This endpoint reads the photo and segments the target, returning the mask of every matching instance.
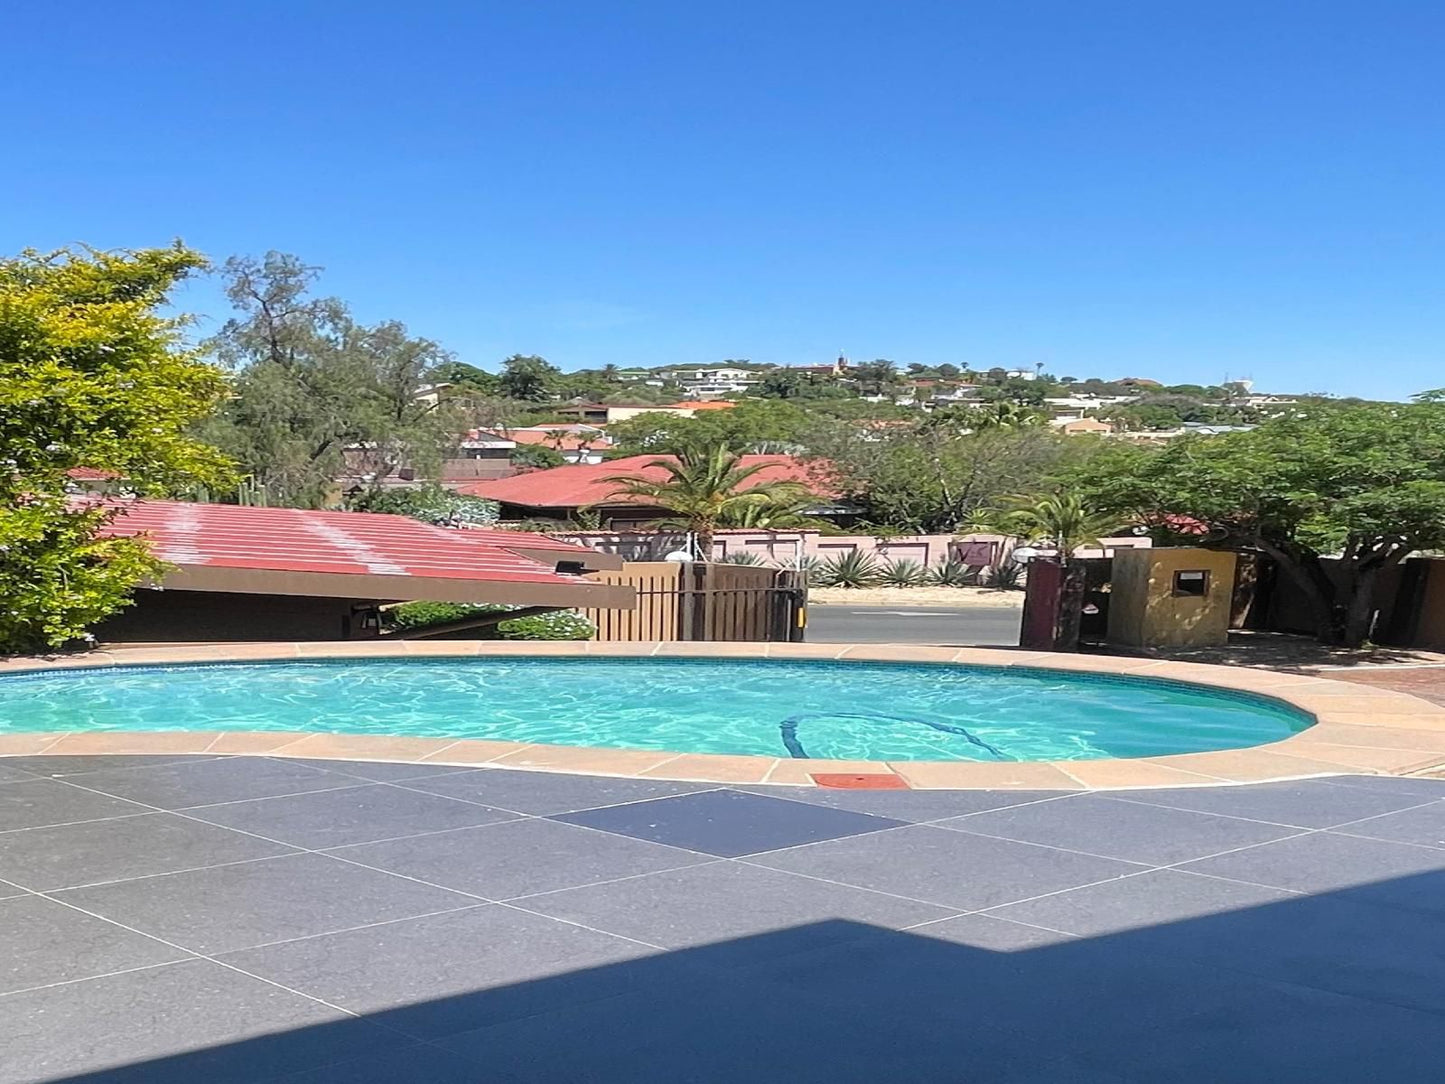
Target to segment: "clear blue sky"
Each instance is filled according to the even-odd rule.
[[[1445,5],[1436,0],[944,0],[940,2],[588,0],[112,4],[86,1],[9,7],[0,52],[7,129],[0,181],[0,250],[64,245],[143,246],[181,237],[215,257],[286,249],[328,269],[322,284],[367,320],[396,317],[485,368],[512,352],[541,353],[564,367],[702,362],[738,357],[785,363],[884,356],[903,362],[1033,365],[1082,377],[1140,375],[1205,382],[1250,375],[1261,388],[1400,397],[1445,381]],[[189,287],[183,302],[217,320],[226,314],[214,284]]]

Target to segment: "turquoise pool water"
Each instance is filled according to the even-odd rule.
[[[492,739],[596,747],[842,759],[1012,761],[1130,757],[1238,748],[1282,739],[1314,722],[1307,713],[1268,698],[1160,680],[1023,669],[815,661],[563,658],[383,659],[65,670],[0,677],[0,731],[181,730],[273,730]]]

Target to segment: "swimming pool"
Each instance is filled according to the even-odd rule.
[[[486,657],[328,660],[51,670],[0,676],[0,733],[70,731],[291,731],[496,740],[544,744],[820,759],[900,761],[1027,761],[1126,758],[1233,749],[1281,740],[1312,725],[1309,713],[1268,697],[1166,680],[1012,667],[750,659]]]

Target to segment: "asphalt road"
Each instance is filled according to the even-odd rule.
[[[1021,610],[1013,608],[957,607],[895,608],[852,606],[845,603],[809,606],[806,641],[828,643],[912,643],[962,645],[1017,645]]]

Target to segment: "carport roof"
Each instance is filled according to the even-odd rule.
[[[390,601],[417,599],[466,602],[502,602],[526,605],[631,606],[632,591],[556,572],[556,561],[573,559],[588,568],[613,567],[616,561],[535,533],[442,528],[398,515],[252,507],[153,500],[119,501],[119,514],[104,530],[111,536],[145,535],[155,555],[174,567],[161,584],[174,589],[357,598]]]

